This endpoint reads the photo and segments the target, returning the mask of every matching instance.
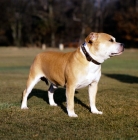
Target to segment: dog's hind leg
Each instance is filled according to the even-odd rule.
[[[54,96],[53,98],[54,95],[54,92],[57,88],[57,86],[56,86],[52,84],[51,84],[48,90],[49,104],[52,106],[57,106],[57,105],[54,100]]]
[[[25,90],[23,91],[23,95],[22,100],[21,109],[28,109],[27,104],[27,98],[35,85],[40,81],[41,76],[38,76],[34,78],[29,77],[27,82],[27,86]]]

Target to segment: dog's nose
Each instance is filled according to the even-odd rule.
[[[120,43],[121,49],[122,47],[122,53],[124,50],[124,46],[126,46],[122,43]]]
[[[120,46],[124,47],[125,46],[122,42],[120,45]]]

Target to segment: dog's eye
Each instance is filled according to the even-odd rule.
[[[88,43],[92,44],[92,41],[90,39]]]
[[[114,40],[112,39],[109,40],[110,42],[114,42]]]

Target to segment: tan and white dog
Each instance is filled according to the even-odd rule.
[[[97,114],[102,114],[102,112],[97,110],[95,103],[97,90],[98,88],[97,86],[101,76],[101,65],[104,61],[112,56],[119,55],[124,51],[124,46],[122,43],[118,43],[116,42],[114,37],[110,35],[103,33],[95,33],[91,32],[87,37],[86,36],[85,43],[79,47],[73,52],[64,53],[58,52],[43,52],[37,55],[32,65],[31,66],[26,88],[23,93],[23,97],[21,107],[21,109],[27,109],[27,98],[32,89],[35,85],[35,84],[41,80],[45,81],[47,84],[49,80],[51,84],[48,91],[49,103],[52,106],[57,106],[53,99],[54,91],[58,86],[61,86],[66,87],[67,111],[69,116],[72,117],[77,117],[77,114],[75,114],[74,109],[74,97],[75,89],[83,88],[84,87],[89,86],[88,88],[90,104],[91,112]]]

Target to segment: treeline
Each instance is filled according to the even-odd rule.
[[[82,43],[86,35],[88,35],[91,31],[98,32],[104,32],[114,35],[118,41],[126,42],[127,46],[125,47],[138,47],[138,0],[78,0],[0,0],[0,46],[9,46],[13,45],[18,46],[31,46],[31,47],[35,46],[40,47],[44,44],[48,45],[46,46],[57,47],[60,43],[77,42]]]

